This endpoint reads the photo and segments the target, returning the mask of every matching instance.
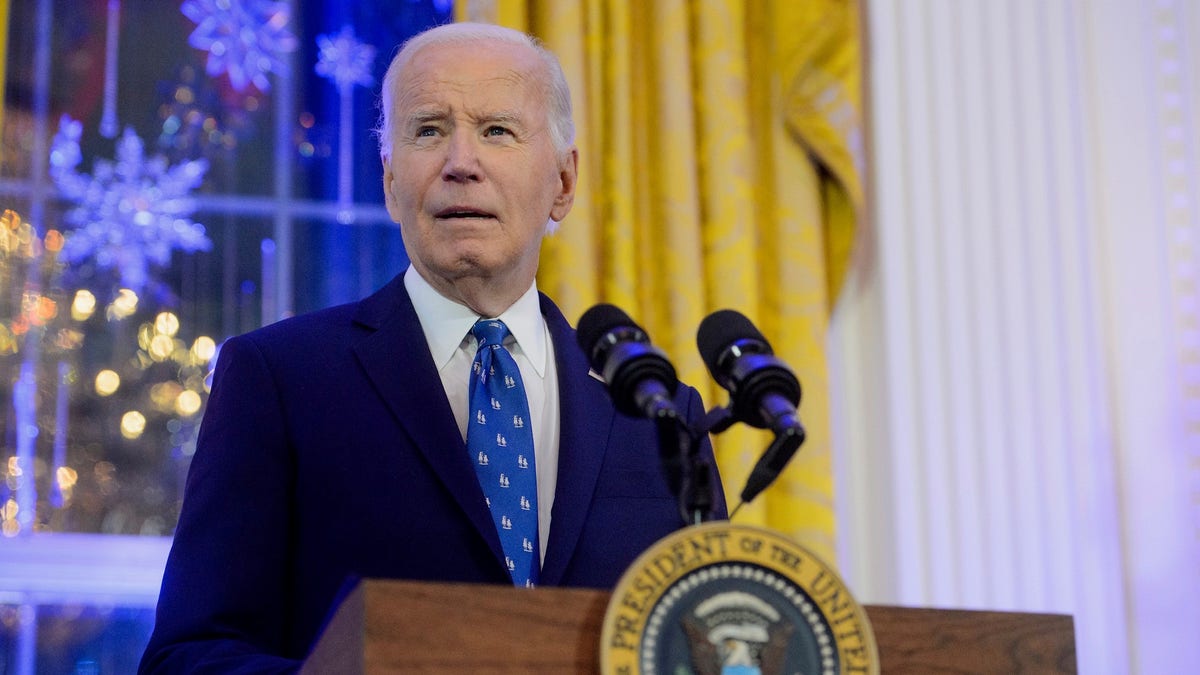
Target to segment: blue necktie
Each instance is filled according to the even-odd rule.
[[[504,323],[498,320],[479,320],[471,329],[478,342],[469,388],[470,412],[466,444],[500,539],[513,585],[531,587],[537,583],[540,564],[534,449],[528,402],[518,366],[502,342],[510,333]]]

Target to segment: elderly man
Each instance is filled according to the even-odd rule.
[[[535,288],[541,239],[571,208],[578,180],[568,87],[555,57],[523,33],[486,25],[452,23],[411,39],[393,60],[384,81],[380,138],[387,209],[398,223],[412,264],[407,271],[366,300],[280,322],[228,341],[221,352],[160,597],[156,627],[141,670],[287,671],[306,655],[344,583],[358,576],[504,584],[611,587],[640,551],[683,524],[659,465],[653,423],[618,414],[559,310]],[[697,392],[680,386],[674,405],[693,419],[703,412]],[[717,515],[725,509],[717,489]]]

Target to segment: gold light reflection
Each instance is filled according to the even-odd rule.
[[[114,370],[105,369],[97,373],[95,380],[95,389],[98,395],[102,396],[108,396],[116,392],[120,385],[120,376]]]
[[[138,345],[143,351],[148,351],[152,340],[155,334],[153,325],[149,323],[144,323],[139,326],[137,337]]]
[[[43,324],[50,321],[57,316],[58,310],[57,302],[51,298],[44,296],[39,296],[36,310],[38,318]]]
[[[21,477],[23,473],[17,461],[15,456],[9,456],[7,463],[7,468],[5,480],[5,484],[9,490],[16,490],[20,488],[22,482]]]
[[[135,410],[126,412],[123,416],[121,422],[121,433],[126,439],[135,440],[141,436],[145,429],[146,423],[146,419],[143,414]]]
[[[0,322],[0,355],[15,353],[19,350],[19,343],[11,331],[4,325]]]
[[[82,289],[76,292],[72,305],[71,312],[72,318],[77,321],[84,321],[91,317],[95,310],[96,306],[96,298],[90,291]]]
[[[119,320],[130,316],[136,312],[138,301],[136,293],[129,289],[120,289],[117,296],[108,307],[106,315],[109,320]]]
[[[182,416],[190,416],[195,414],[199,411],[202,402],[200,396],[197,392],[190,390],[184,390],[178,396],[175,403],[175,410]]]
[[[64,328],[59,330],[55,335],[54,344],[61,349],[67,350],[79,348],[83,342],[84,335],[81,331]],[[3,349],[0,349],[1,354]]]
[[[155,323],[155,329],[157,333],[168,336],[174,337],[178,331],[180,326],[180,322],[177,316],[171,312],[161,312],[156,316]]]
[[[52,299],[36,293],[26,293],[22,299],[22,310],[28,322],[35,326],[43,326],[57,315],[57,303]]]
[[[56,480],[60,489],[65,493],[69,491],[76,485],[78,477],[76,472],[72,467],[64,466],[56,469]]]
[[[169,335],[157,334],[151,340],[148,351],[152,359],[156,361],[165,361],[170,357],[174,350],[175,346],[175,342]]]
[[[61,251],[65,241],[64,236],[57,230],[52,229],[47,231],[43,239],[43,244],[46,251],[53,253]]]
[[[177,399],[183,388],[178,383],[171,381],[167,381],[152,386],[150,390],[150,399],[155,408],[164,412],[169,412],[175,408]]]
[[[191,354],[190,350],[184,341],[176,338],[173,342],[173,351],[170,358],[182,366],[187,366],[192,365],[193,358]]]
[[[214,357],[216,350],[216,345],[213,339],[207,336],[199,336],[194,342],[191,351],[193,357],[198,365],[208,363]]]
[[[5,537],[14,537],[20,532],[20,526],[16,519],[19,508],[17,503],[14,498],[9,498],[0,509],[0,530]]]
[[[19,213],[6,208],[0,216],[0,251],[22,258],[29,259],[35,257],[37,241],[31,226],[23,221]]]

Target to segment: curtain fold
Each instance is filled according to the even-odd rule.
[[[670,356],[682,379],[699,387],[709,406],[729,400],[707,374],[695,347],[695,329],[706,315],[719,308],[738,309],[758,325],[781,358],[794,367],[806,392],[800,411],[810,436],[780,480],[738,515],[737,522],[765,525],[785,532],[829,561],[835,558],[835,530],[825,340],[830,312],[849,261],[856,215],[862,212],[859,71],[857,8],[852,0],[768,0],[613,2],[602,0],[459,0],[455,17],[510,26],[538,36],[559,56],[573,92],[581,163],[580,188],[574,210],[544,246],[538,284],[574,319],[594,302],[610,302],[626,309]],[[732,506],[752,466],[771,439],[765,432],[738,427],[716,438],[718,462]]]

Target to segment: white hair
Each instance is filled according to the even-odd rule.
[[[386,162],[390,158],[393,128],[392,112],[402,71],[420,50],[430,45],[447,44],[478,44],[492,42],[514,44],[529,47],[538,55],[547,70],[543,81],[546,88],[549,130],[555,150],[560,154],[568,149],[574,140],[575,131],[572,115],[571,95],[565,76],[557,59],[537,38],[513,29],[489,24],[464,22],[439,25],[414,36],[404,43],[391,62],[383,79],[380,103],[381,113],[378,125],[375,131],[380,145],[380,154]]]

